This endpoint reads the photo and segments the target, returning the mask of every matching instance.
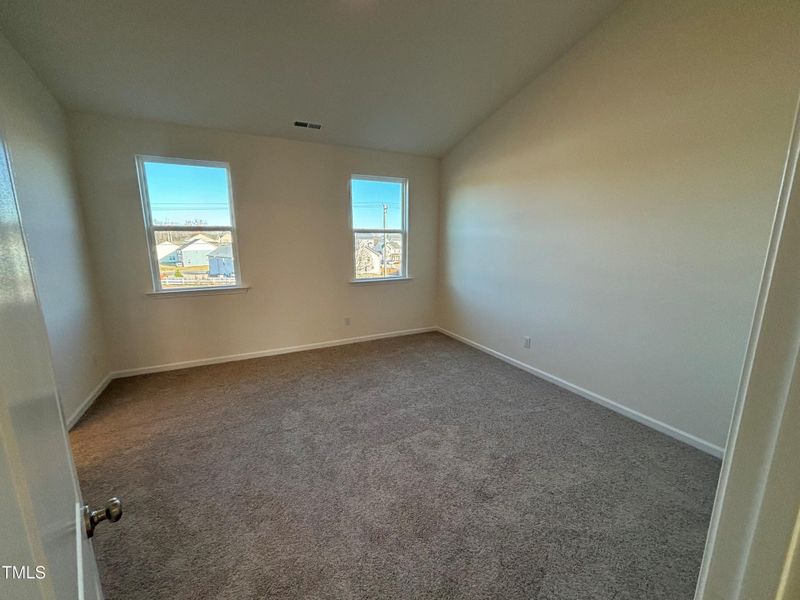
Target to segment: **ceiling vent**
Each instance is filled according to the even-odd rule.
[[[322,128],[322,125],[317,123],[313,123],[301,121],[295,121],[294,124],[295,127],[306,128],[318,130]]]

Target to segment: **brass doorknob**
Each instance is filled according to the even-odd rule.
[[[106,504],[104,509],[92,511],[86,503],[83,507],[83,517],[85,530],[88,538],[93,537],[95,528],[100,522],[107,520],[111,522],[119,521],[122,516],[122,505],[120,499],[116,497],[112,497]]]

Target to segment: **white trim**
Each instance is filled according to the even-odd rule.
[[[83,511],[81,502],[76,502],[75,507],[75,526],[76,548],[77,578],[78,600],[85,600],[85,581],[84,574],[83,537],[85,534],[85,526],[83,520]]]
[[[74,425],[113,379],[188,368],[304,351],[429,332],[437,331],[499,359],[587,399],[602,405],[616,412],[717,457],[721,457],[724,452],[722,448],[688,433],[548,373],[438,326],[433,326],[405,330],[401,330],[271,349],[259,351],[183,361],[110,372],[67,421],[67,427],[71,429]]]
[[[176,164],[188,166],[205,166],[229,169],[229,163],[225,161],[218,161],[170,156],[156,155],[138,154],[137,157],[142,159],[143,162],[149,162],[169,164]]]
[[[404,183],[408,181],[407,177],[400,176],[380,175],[369,175],[365,174],[353,173],[351,176],[351,180],[353,179],[368,180],[381,182],[383,181],[397,183]]]
[[[219,286],[217,287],[211,286],[196,288],[198,287],[183,289],[163,289],[159,291],[152,291],[146,292],[146,295],[157,298],[165,298],[185,296],[194,296],[211,295],[228,294],[247,293],[251,286],[242,285],[240,286]]]
[[[110,374],[112,379],[137,375],[176,370],[181,369],[250,359],[344,345],[375,340],[416,334],[437,331],[437,327],[432,326],[405,330],[401,330],[348,338],[338,339],[259,351],[183,361],[116,371]]]
[[[157,251],[156,231],[228,231],[231,235],[231,248],[235,269],[236,287],[243,287],[241,271],[241,264],[238,251],[238,241],[234,202],[233,184],[230,164],[226,162],[147,155],[135,155],[135,161],[149,255],[153,292],[165,291],[162,287],[160,273],[160,264]],[[228,190],[228,204],[230,220],[230,226],[201,226],[193,229],[180,226],[157,226],[153,224],[147,180],[145,170],[145,163],[152,163],[175,164],[189,166],[201,166],[215,168],[221,168],[226,171]],[[204,289],[200,286],[192,289]]]
[[[348,219],[351,232],[350,239],[350,251],[352,255],[352,278],[350,283],[360,283],[361,280],[356,279],[356,268],[354,250],[355,236],[360,233],[387,233],[400,234],[402,239],[401,276],[392,279],[410,279],[409,258],[409,178],[403,177],[351,174],[348,183]],[[390,182],[402,184],[402,205],[401,209],[402,229],[373,229],[355,228],[353,222],[353,201],[352,184],[353,180],[364,180]],[[391,279],[388,277],[383,277],[379,279]]]
[[[595,393],[520,361],[439,326],[438,331],[450,337],[477,349],[582,397],[606,407],[620,414],[636,421],[718,458],[723,456],[724,450],[720,447],[649,416]]]
[[[798,201],[798,165],[800,161],[800,99],[795,106],[794,119],[777,201],[755,309],[728,436],[728,449],[722,466],[695,595],[696,600],[718,598],[717,590],[727,586],[731,599],[740,598],[749,566],[748,562],[759,527],[767,527],[759,521],[763,501],[767,493],[786,407],[796,369],[797,355],[787,361],[786,351],[782,346],[793,347],[786,337],[795,335],[789,326],[769,329],[765,328],[771,306],[791,302],[797,307],[797,296],[792,285],[776,271],[780,255],[795,256],[797,251],[796,233],[787,224],[787,215],[791,203]],[[773,385],[770,393],[752,397],[753,375],[756,379],[768,377]],[[765,348],[770,348],[772,364],[783,364],[770,370],[755,372],[758,353],[768,354]],[[730,561],[735,553],[737,562],[732,580],[731,567],[713,567],[716,561]],[[772,425],[754,440],[752,431],[758,431],[759,419]],[[748,421],[745,412],[747,403],[758,403],[761,414],[750,412]],[[730,533],[731,523],[735,523],[739,535],[735,539]],[[771,577],[767,574],[759,583],[765,586]],[[762,556],[766,549],[774,554],[775,548],[760,548]],[[761,454],[760,461],[753,460],[754,453]],[[724,526],[723,519],[727,515],[728,525]],[[777,355],[775,348],[783,348]]]
[[[72,414],[71,416],[66,419],[65,423],[68,430],[72,428],[100,395],[110,383],[113,378],[113,374],[111,372],[105,376],[84,401]]]
[[[403,276],[401,277],[384,277],[370,278],[358,279],[350,280],[350,284],[360,284],[383,283],[401,281],[409,281],[413,279],[412,277]]]
[[[176,362],[137,368],[114,371],[107,374],[104,378],[66,422],[67,429],[71,429],[106,388],[112,380],[131,376],[176,370],[181,369],[250,359],[343,345],[395,337],[438,331],[439,327],[432,326],[426,327],[380,333],[348,338],[344,338],[313,343],[231,355],[225,355],[203,359]]]

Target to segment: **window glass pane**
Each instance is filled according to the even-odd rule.
[[[169,163],[144,160],[143,165],[153,226],[176,225],[231,226],[228,174],[226,168],[213,166]]]
[[[355,279],[365,279],[389,277],[399,277],[403,275],[402,259],[403,255],[403,234],[375,232],[376,233],[354,233],[354,247]]]
[[[383,181],[353,178],[351,182],[351,194],[353,225],[353,229],[403,229],[403,182]]]
[[[159,277],[162,289],[179,289],[186,288],[232,286],[237,284],[232,243],[232,235],[230,231],[157,231],[154,232],[156,244],[155,250],[158,259]]]

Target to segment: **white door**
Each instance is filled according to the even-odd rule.
[[[82,527],[81,497],[55,386],[46,332],[38,301],[21,227],[8,154],[4,140],[0,136],[0,598],[12,600],[44,599],[95,600],[102,598],[91,543]]]

